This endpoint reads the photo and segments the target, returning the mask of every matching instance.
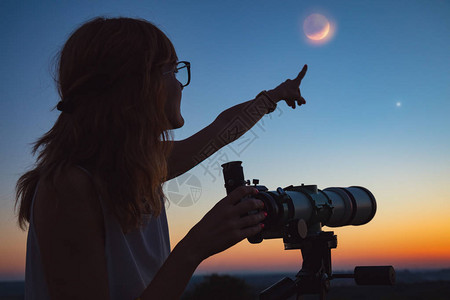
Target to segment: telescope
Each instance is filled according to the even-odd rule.
[[[254,187],[258,189],[259,193],[251,197],[264,201],[264,210],[268,213],[264,223],[264,230],[258,235],[247,239],[252,243],[259,243],[264,239],[283,238],[287,245],[299,238],[303,239],[307,236],[315,235],[320,232],[322,226],[335,227],[350,225],[362,225],[368,223],[376,214],[376,201],[371,192],[363,187],[354,186],[345,188],[339,187],[332,187],[320,190],[314,185],[289,186],[284,188],[279,187],[274,191],[269,191],[264,185],[258,185],[259,180],[253,179]],[[241,160],[222,164],[227,194],[239,186],[249,184],[249,181],[244,180],[243,170]]]
[[[264,202],[264,206],[261,210],[249,212],[250,215],[263,210],[267,212],[267,216],[263,222],[264,226],[263,231],[247,239],[252,244],[260,243],[265,239],[283,238],[285,250],[301,249],[303,259],[302,268],[296,276],[295,280],[286,277],[260,294],[260,299],[286,299],[296,293],[299,299],[305,294],[320,294],[321,299],[325,299],[325,296],[329,289],[331,279],[342,278],[354,278],[358,285],[393,285],[395,281],[395,272],[393,266],[374,266],[356,267],[353,274],[333,274],[331,264],[331,249],[337,247],[337,236],[332,232],[321,231],[323,226],[338,227],[351,225],[356,226],[362,225],[371,221],[375,215],[377,207],[375,198],[369,190],[361,186],[341,187],[331,187],[321,190],[315,185],[305,185],[291,186],[270,191],[267,187],[259,184],[259,179],[253,179],[253,185],[260,193],[250,196]],[[227,195],[238,187],[251,184],[249,180],[245,180],[241,161],[233,161],[222,165]]]

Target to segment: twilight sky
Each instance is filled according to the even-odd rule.
[[[445,0],[415,1],[206,1],[0,1],[0,138],[0,280],[24,278],[26,235],[16,225],[13,207],[15,181],[34,163],[29,144],[50,129],[59,112],[52,109],[59,100],[52,77],[54,58],[71,32],[84,22],[99,15],[137,17],[149,20],[162,29],[174,43],[179,58],[192,63],[192,82],[183,92],[182,111],[186,126],[173,132],[176,140],[186,138],[210,123],[224,109],[255,97],[262,90],[271,89],[286,79],[295,77],[305,63],[310,66],[300,88],[308,104],[294,110],[281,103],[275,112],[266,117],[244,136],[180,178],[170,181],[165,187],[171,203],[167,208],[173,247],[218,200],[226,196],[219,164],[234,160],[242,160],[246,179],[257,178],[271,190],[293,184],[317,184],[319,188],[358,185],[368,188],[375,195],[378,205],[377,215],[371,222],[360,227],[333,228],[338,237],[338,248],[332,251],[334,269],[349,269],[356,265],[391,264],[398,268],[427,268],[450,267],[450,134],[450,2]],[[255,246],[244,241],[225,252],[207,260],[199,267],[198,272],[224,272],[280,270],[294,272],[301,268],[300,251],[284,251],[282,240],[269,240]],[[322,14],[333,23],[333,36],[320,45],[308,42],[303,31],[303,21],[313,13]]]

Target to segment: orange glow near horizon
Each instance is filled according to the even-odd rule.
[[[386,222],[382,226],[379,221],[373,225],[369,224],[358,227],[349,226],[332,229],[325,227],[324,231],[334,231],[338,238],[338,247],[332,250],[332,262],[334,270],[349,270],[358,265],[392,265],[398,269],[417,269],[450,268],[450,225],[448,220],[438,215],[436,219],[427,221],[423,220],[413,225],[407,224],[402,225],[401,221],[397,224]],[[225,251],[207,259],[197,268],[197,273],[208,273],[247,272],[251,273],[270,272],[295,272],[300,270],[302,262],[300,250],[284,250],[284,245],[282,239],[271,239],[254,245],[245,240]],[[14,243],[3,244],[0,248],[0,277],[5,278],[9,276],[15,278],[24,277],[25,265],[25,245],[26,233],[9,240]],[[171,242],[173,247],[185,233],[184,229],[173,232]]]
[[[424,182],[419,188],[411,187],[410,182],[414,180],[405,172],[404,176],[410,180],[390,185],[385,183],[371,183],[371,185],[384,187],[379,189],[371,188],[377,198],[378,210],[373,220],[361,226],[349,226],[334,228],[323,227],[323,231],[334,231],[337,236],[338,244],[337,248],[331,250],[332,256],[332,265],[334,270],[350,270],[359,265],[392,265],[397,269],[437,269],[450,268],[450,220],[447,215],[450,210],[450,191],[447,187],[446,181],[448,177],[441,173],[436,180]],[[206,260],[197,269],[197,273],[256,272],[297,272],[301,267],[302,259],[300,250],[284,250],[284,245],[282,239],[265,240],[259,244],[254,245],[245,240],[229,249]],[[172,247],[176,244],[201,217],[207,211],[213,206],[213,202],[205,202],[191,208],[179,208],[172,206],[168,212],[170,220]],[[219,197],[212,195],[205,195],[205,199],[219,199]],[[432,205],[424,199],[433,199]]]
[[[367,224],[360,226],[350,226],[335,228],[324,227],[323,231],[334,231],[337,236],[338,244],[337,248],[332,250],[332,262],[333,270],[350,270],[359,265],[392,265],[397,269],[437,269],[450,268],[450,222],[447,215],[449,210],[448,194],[443,192],[433,196],[440,209],[425,205],[411,195],[406,195],[410,200],[406,209],[403,204],[397,207],[394,191],[389,191],[392,195],[389,210],[382,210],[386,205],[379,201],[380,207],[374,219]],[[245,240],[229,249],[206,260],[197,268],[197,273],[223,273],[252,272],[256,273],[267,272],[297,272],[301,267],[302,259],[300,250],[284,250],[284,245],[282,239],[271,239],[254,245]],[[25,267],[26,233],[16,228],[1,237],[8,243],[0,243],[0,278],[4,280],[8,278],[19,280],[24,278]],[[186,208],[176,208],[174,204],[168,211],[172,246],[176,245],[188,231],[202,216],[207,207],[201,209],[197,206]],[[380,195],[379,199],[386,199],[386,195]],[[416,195],[417,199],[423,199],[423,195]]]
[[[338,234],[338,247],[332,250],[333,270],[349,270],[358,265],[392,265],[396,268],[401,269],[407,269],[450,268],[450,245],[441,245],[430,248],[426,243],[415,247],[404,247],[403,243],[386,245],[386,244],[375,247],[367,241],[362,245],[351,243],[347,245],[340,243]],[[300,250],[284,250],[284,246],[281,239],[267,240],[258,245],[252,245],[244,241],[225,252],[219,254],[207,260],[199,267],[198,271],[203,273],[218,272],[259,272],[282,271],[298,271],[301,267],[302,260]],[[412,236],[409,242],[413,243],[417,243]],[[373,241],[380,243],[378,238]]]
[[[332,250],[332,262],[334,270],[350,270],[359,265],[392,265],[397,269],[435,269],[450,268],[450,223],[445,216],[445,211],[436,212],[435,218],[418,220],[413,223],[407,219],[407,215],[400,216],[395,220],[391,220],[387,217],[380,217],[379,219],[362,226],[351,226],[335,228],[324,227],[323,231],[334,231],[338,239],[338,247]],[[208,259],[201,264],[197,271],[201,273],[252,272],[284,272],[289,271],[294,272],[301,269],[302,259],[300,250],[284,250],[284,245],[282,239],[265,240],[259,244],[254,245],[245,240],[224,252]],[[178,241],[172,240],[173,245]]]

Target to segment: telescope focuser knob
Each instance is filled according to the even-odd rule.
[[[278,187],[277,190],[276,190],[279,195],[286,195],[286,192],[280,187]]]
[[[278,187],[276,191],[277,191],[277,192],[281,197],[281,202],[284,203],[288,203],[288,202],[290,199],[289,195],[287,194],[283,188],[279,187]]]

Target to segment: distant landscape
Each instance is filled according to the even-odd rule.
[[[444,300],[448,300],[450,293],[450,269],[442,269],[440,270],[397,270],[396,275],[397,282],[395,286],[357,286],[352,279],[336,279],[331,282],[331,288],[326,299],[333,300],[351,300],[356,299],[379,300],[401,300],[405,299]],[[221,274],[216,277],[221,278],[227,278],[227,284],[223,284],[219,289],[212,287],[206,288],[207,292],[205,295],[205,279],[212,275],[195,275],[191,280],[187,288],[183,299],[214,299],[218,300],[223,299],[238,299],[230,295],[231,291],[235,292],[240,289],[245,292],[241,293],[242,297],[239,299],[258,299],[259,292],[269,287],[284,277],[294,278],[296,274],[278,273],[266,273],[264,274],[233,274],[228,276],[225,274]],[[24,281],[12,281],[10,282],[0,282],[0,300],[15,300],[24,299]],[[319,299],[319,296],[305,296],[305,300]],[[203,287],[202,297],[197,293],[200,287]],[[335,273],[345,273],[337,271]]]

